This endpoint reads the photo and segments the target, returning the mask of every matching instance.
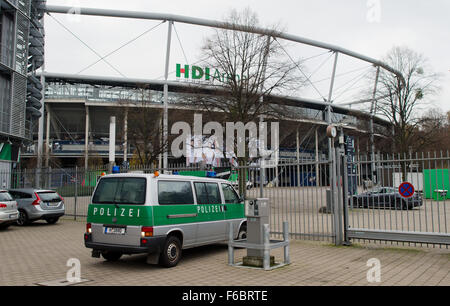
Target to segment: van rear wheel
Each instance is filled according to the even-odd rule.
[[[101,254],[104,259],[108,261],[117,261],[121,258],[122,254],[123,253],[116,252],[104,251],[106,252],[102,252]]]
[[[160,261],[159,261],[161,265],[168,268],[173,267],[177,265],[180,259],[182,254],[181,243],[179,239],[177,237],[173,236],[169,236],[166,241],[164,245],[164,247],[160,255]]]

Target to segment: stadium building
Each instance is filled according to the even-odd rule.
[[[137,107],[143,101],[146,108],[162,114],[161,124],[170,132],[170,127],[179,119],[189,122],[201,109],[185,105],[194,94],[207,97],[218,93],[210,87],[210,79],[224,80],[227,76],[208,68],[176,63],[173,67],[169,67],[170,47],[172,27],[177,23],[235,31],[236,27],[215,21],[176,15],[83,8],[77,8],[77,14],[82,15],[151,20],[168,21],[168,39],[164,79],[141,79],[58,73],[36,71],[44,65],[44,31],[43,20],[44,12],[51,14],[66,14],[71,12],[71,7],[49,6],[42,0],[1,1],[1,32],[0,95],[1,109],[0,141],[4,150],[0,156],[8,161],[8,167],[20,158],[20,168],[64,168],[78,166],[87,168],[91,165],[104,165],[108,163],[110,142],[110,117],[118,117],[115,144],[115,164],[126,165],[134,158],[137,148],[132,145],[128,138],[131,118],[124,116],[130,107]],[[374,115],[373,109],[361,111],[331,101],[332,85],[328,99],[317,100],[300,97],[272,95],[265,97],[272,104],[282,106],[290,114],[280,120],[280,148],[278,156],[282,162],[326,159],[329,153],[329,140],[326,135],[326,128],[332,124],[337,127],[341,138],[339,144],[347,143],[356,154],[360,150],[374,153],[375,142],[381,139],[391,127],[389,122]],[[252,34],[264,35],[325,50],[335,60],[330,84],[335,80],[338,55],[350,57],[368,64],[370,69],[383,69],[402,78],[401,74],[384,63],[339,47],[284,33],[276,33],[263,29],[256,28],[251,30]],[[159,166],[186,162],[170,155],[170,149],[160,155]],[[175,79],[168,79],[168,69],[175,70]],[[372,103],[376,100],[375,96],[368,100],[355,102]]]

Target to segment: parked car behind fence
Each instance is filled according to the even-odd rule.
[[[405,198],[400,195],[398,189],[390,187],[378,187],[362,193],[361,194],[352,196],[349,200],[350,201],[349,205],[354,208],[380,208],[403,209],[411,209],[422,206],[423,202],[421,194],[416,192],[413,196],[409,198]]]

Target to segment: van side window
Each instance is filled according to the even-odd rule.
[[[235,204],[240,202],[240,200],[232,186],[228,184],[221,184],[223,193],[224,195],[225,204],[231,204],[235,203]]]
[[[200,204],[218,204],[222,203],[220,195],[219,187],[217,183],[201,183],[198,182],[194,183],[197,199],[197,203]]]
[[[191,184],[190,182],[174,181],[158,181],[158,201],[160,205],[181,205],[194,204],[194,202]]]

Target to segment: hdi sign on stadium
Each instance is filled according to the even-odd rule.
[[[217,69],[208,67],[203,67],[192,65],[183,65],[176,63],[176,78],[180,79],[196,81],[212,82],[216,81],[220,82],[225,83],[233,77],[236,77],[239,81],[241,76],[237,75],[233,76],[222,72]]]

